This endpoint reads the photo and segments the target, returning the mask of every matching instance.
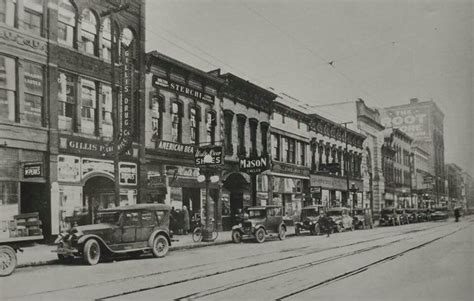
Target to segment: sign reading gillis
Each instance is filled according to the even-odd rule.
[[[187,86],[168,80],[170,79],[159,77],[155,75],[152,78],[152,82],[155,87],[160,87],[170,89],[180,93],[182,93],[198,99],[207,101],[212,102],[214,101],[214,96],[211,95]]]

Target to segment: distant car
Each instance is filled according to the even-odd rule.
[[[373,222],[371,214],[369,208],[355,208],[352,213],[353,221],[353,222],[355,229],[360,229],[373,228]]]
[[[430,221],[431,219],[431,213],[430,209],[425,208],[423,209],[418,209],[417,216],[418,223],[419,222],[423,222]]]
[[[431,220],[447,220],[448,218],[448,208],[446,207],[437,207],[433,209],[434,211],[435,212],[431,213]]]
[[[326,213],[327,217],[331,218],[334,223],[335,231],[340,232],[347,230],[354,230],[353,218],[350,215],[350,209],[343,207],[334,207],[336,208],[331,208],[326,211]]]
[[[315,235],[319,235],[321,232],[320,226],[318,222],[319,219],[323,210],[323,206],[313,205],[302,208],[300,216],[300,221],[295,223],[295,235],[300,235],[302,231],[307,230],[305,231],[310,231],[310,234]]]
[[[277,234],[279,239],[282,240],[286,237],[286,232],[287,228],[283,220],[282,210],[281,206],[269,205],[267,206],[249,207],[246,214],[244,216],[244,220],[238,225],[232,226],[232,242],[239,243],[244,239],[254,238],[257,242],[262,243],[264,242],[267,235]]]
[[[396,209],[392,207],[382,208],[379,221],[379,225],[381,226],[385,226],[389,225],[391,226],[400,225],[400,221],[397,212],[396,214]]]
[[[65,261],[74,257],[81,257],[88,265],[94,265],[98,263],[101,257],[108,255],[121,254],[128,254],[132,256],[138,256],[144,253],[151,253],[156,257],[164,257],[167,253],[171,244],[171,235],[169,229],[169,217],[170,207],[162,204],[136,204],[138,205],[125,206],[99,210],[97,216],[98,223],[89,225],[78,226],[73,228],[69,231],[60,235],[56,241],[57,247],[56,252],[60,261]]]
[[[408,216],[409,223],[417,223],[418,221],[418,214],[419,210],[414,208],[405,209]]]
[[[409,216],[405,209],[401,208],[395,209],[398,216],[400,225],[409,224]]]

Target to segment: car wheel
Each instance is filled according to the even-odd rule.
[[[342,224],[337,224],[337,228],[336,229],[338,233],[342,232],[343,228],[341,225]]]
[[[350,230],[353,231],[355,230],[355,228],[354,224],[351,224]]]
[[[169,243],[166,237],[162,235],[158,235],[154,238],[153,243],[152,251],[154,256],[158,258],[164,257],[167,253],[169,249]]]
[[[295,228],[295,235],[298,236],[301,234],[300,226],[298,225],[296,225]]]
[[[255,233],[255,237],[257,242],[259,243],[263,243],[265,240],[265,230],[263,228],[259,228]]]
[[[95,265],[99,262],[101,254],[100,246],[97,240],[95,239],[89,239],[85,244],[83,250],[83,258],[86,264],[91,265]]]
[[[315,235],[319,235],[321,234],[321,230],[319,224],[316,224],[314,227],[314,233]]]
[[[279,232],[278,237],[280,240],[284,240],[286,236],[286,228],[284,226],[280,226],[279,228]]]
[[[236,230],[235,230],[233,231],[232,232],[232,241],[235,243],[240,243],[242,240],[242,235],[240,231]]]
[[[14,249],[8,246],[0,246],[0,277],[10,275],[15,270],[17,263],[17,259],[16,254]]]

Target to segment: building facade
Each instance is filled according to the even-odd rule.
[[[447,185],[448,189],[447,190],[447,204],[450,210],[456,207],[461,207],[465,208],[465,186],[462,169],[457,165],[453,163],[450,163],[445,166]]]
[[[434,183],[434,177],[431,173],[430,154],[420,146],[412,146],[413,158],[413,163],[414,171],[413,178],[413,193],[417,199],[419,208],[431,208],[434,203],[434,195],[433,191]]]
[[[28,1],[3,0],[6,13],[0,21],[1,38],[0,47],[0,82],[1,88],[0,115],[1,164],[7,168],[2,168],[2,203],[8,207],[2,208],[2,219],[9,219],[13,213],[39,211],[45,235],[56,234],[74,223],[91,222],[97,208],[136,202],[138,193],[138,140],[139,100],[144,97],[141,76],[144,72],[144,1],[131,2],[126,10],[117,10],[113,3],[92,0]],[[112,117],[116,113],[120,115],[116,133],[119,139],[119,158],[114,159],[112,139],[114,132]],[[113,196],[115,180],[120,182],[120,200],[116,202]]]

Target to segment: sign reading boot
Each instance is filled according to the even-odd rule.
[[[258,174],[268,169],[269,169],[269,163],[268,156],[259,156],[261,157],[249,158],[243,158],[239,160],[239,170],[246,173],[250,175],[253,175]]]

